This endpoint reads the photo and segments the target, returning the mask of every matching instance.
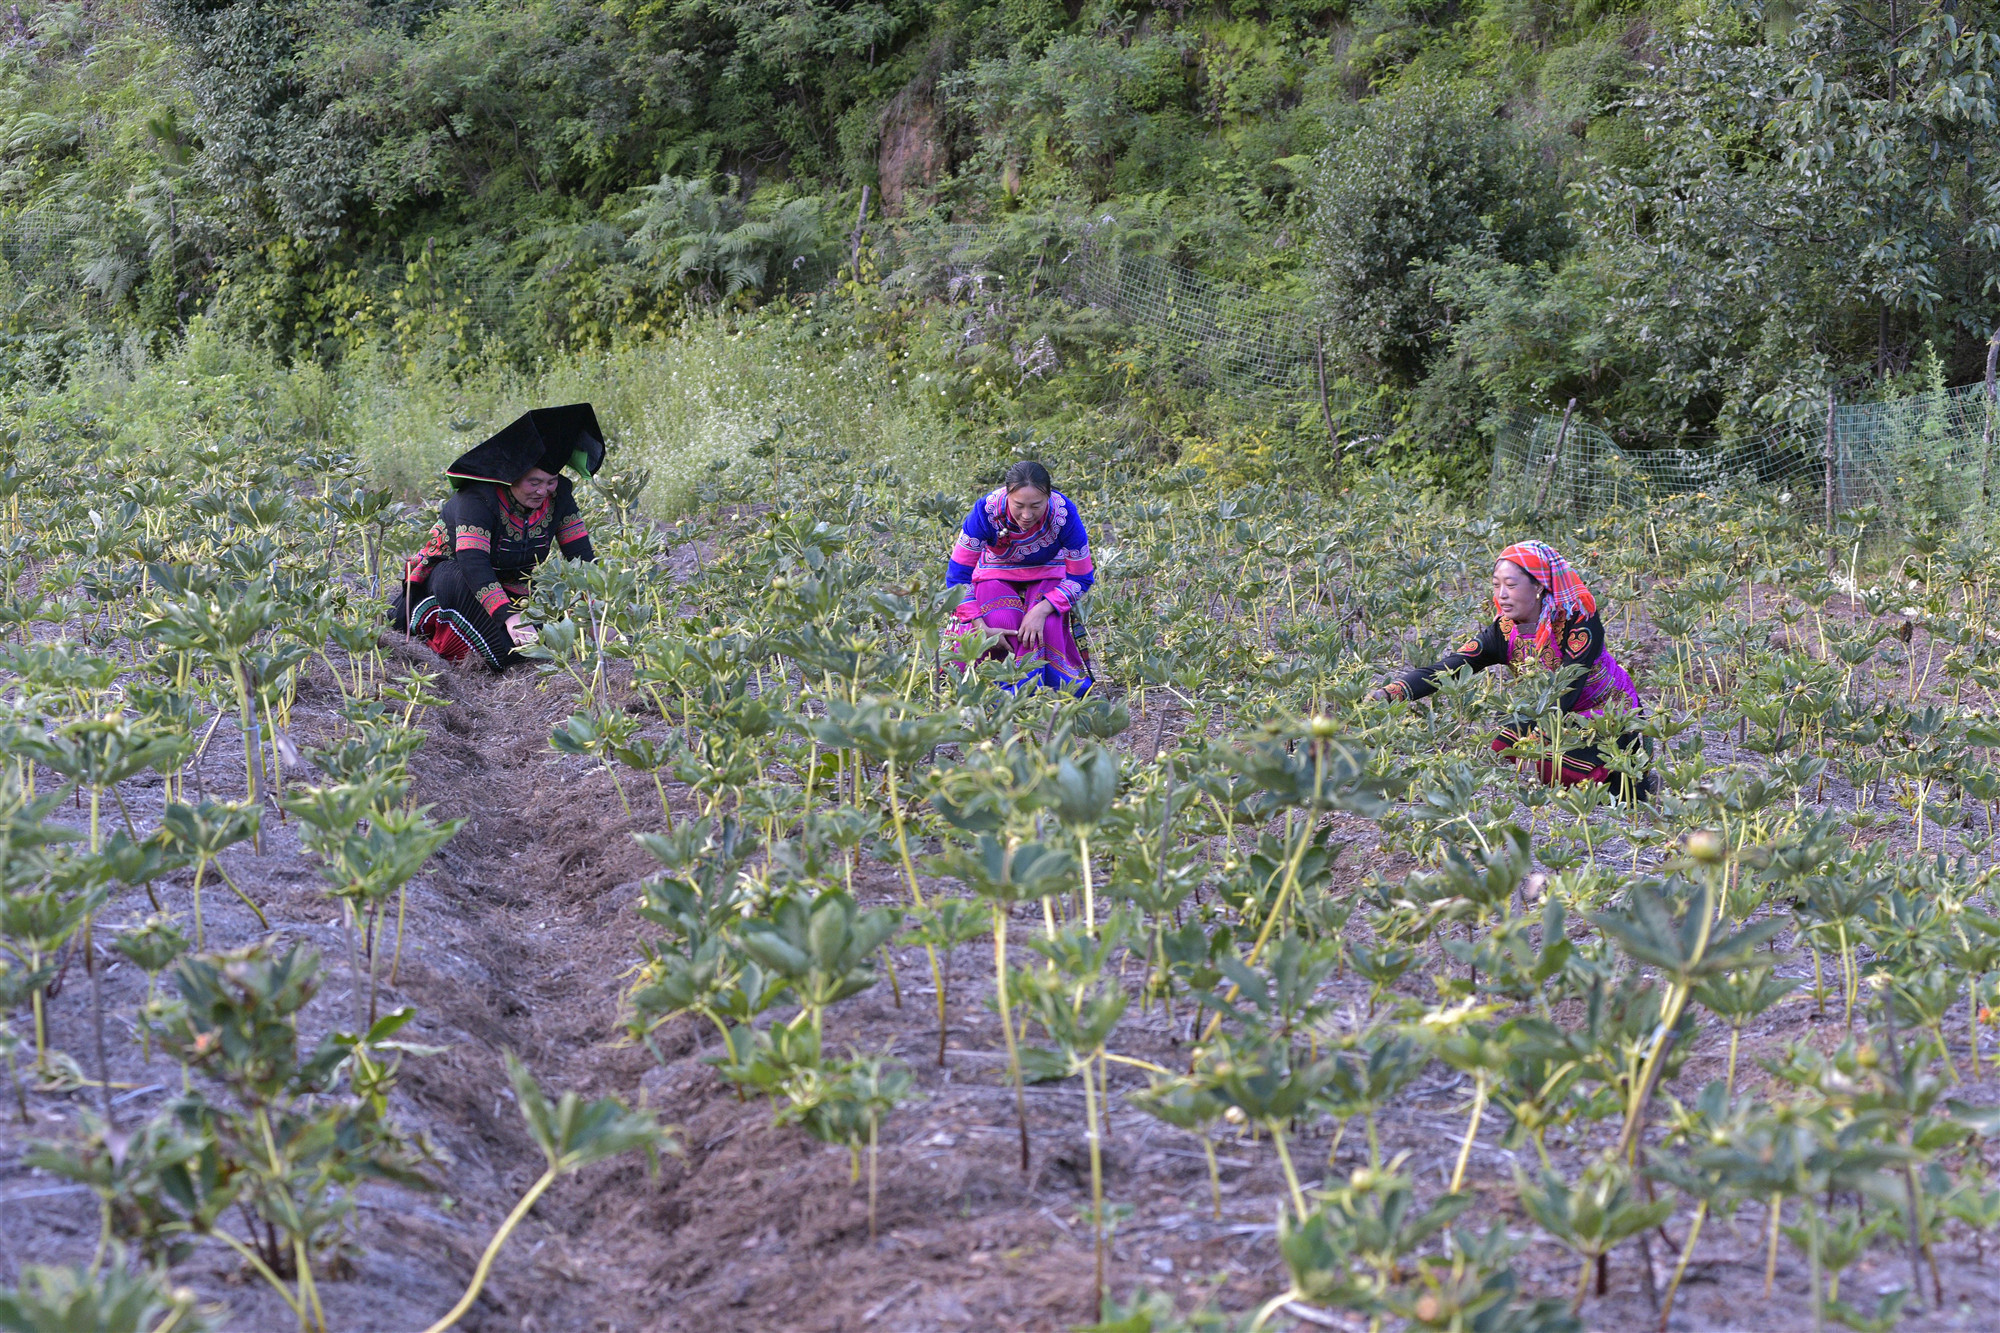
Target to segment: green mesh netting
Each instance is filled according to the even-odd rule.
[[[1879,402],[1837,405],[1820,423],[1778,423],[1759,433],[1695,447],[1626,452],[1594,423],[1573,419],[1565,436],[1558,416],[1516,413],[1495,433],[1489,497],[1495,508],[1530,506],[1574,515],[1656,496],[1755,486],[1813,504],[1822,519],[1871,505],[1888,528],[1934,530],[1955,527],[1974,514],[1983,515],[2000,478],[1994,475],[1996,406],[1981,384]]]

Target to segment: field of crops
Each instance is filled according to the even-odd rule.
[[[1807,501],[1700,496],[1552,530],[1528,514],[1475,517],[1394,490],[1217,492],[1195,470],[1143,471],[1078,450],[1053,460],[1099,554],[1089,620],[1100,688],[1082,702],[945,671],[943,556],[993,457],[958,464],[962,490],[938,493],[803,430],[776,433],[707,473],[682,520],[652,518],[641,470],[613,467],[584,499],[600,559],[544,568],[535,586],[536,664],[495,679],[383,631],[381,599],[430,517],[341,452],[244,419],[175,450],[119,451],[76,428],[18,440],[4,478],[0,656],[7,700],[0,984],[8,1074],[0,1136],[0,1327],[28,1329],[1042,1329],[1983,1329],[2000,1289],[1983,1262],[2000,1195],[1989,1181],[2000,919],[1993,902],[2000,599],[1993,548],[1962,536],[1883,538],[1860,513],[1823,532]],[[1493,553],[1524,536],[1547,538],[1588,576],[1647,708],[1587,725],[1649,736],[1665,791],[1635,809],[1594,786],[1551,792],[1487,748],[1500,720],[1539,717],[1552,745],[1576,742],[1554,675],[1468,677],[1419,706],[1367,698],[1388,669],[1440,655],[1482,619]]]

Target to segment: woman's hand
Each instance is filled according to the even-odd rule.
[[[1016,641],[1016,652],[1022,652],[1042,647],[1044,640],[1044,624],[1055,609],[1046,601],[1040,601],[1026,613],[1022,621]]]
[[[520,613],[513,613],[506,617],[505,625],[511,640],[516,647],[523,647],[535,643],[538,638],[538,632],[534,626],[523,624]]]

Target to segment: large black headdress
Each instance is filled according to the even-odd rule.
[[[530,410],[495,435],[459,456],[445,471],[456,487],[481,482],[511,485],[533,468],[557,475],[565,466],[588,478],[601,467],[605,451],[600,428],[590,403]]]

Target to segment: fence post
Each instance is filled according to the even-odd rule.
[[[1319,402],[1326,430],[1336,459],[1340,448],[1340,440],[1331,415],[1327,390],[1324,362],[1324,326],[1316,329],[1316,343],[1315,362]],[[1989,372],[1989,384],[1992,377]]]
[[[1555,445],[1536,496],[1534,507],[1538,513],[1542,508],[1560,460],[1576,401],[1572,396],[1568,401]]]
[[[860,283],[862,279],[860,260],[866,215],[872,186],[864,184],[857,214],[857,221],[851,239],[851,252],[855,283]]]
[[[1989,341],[1985,365],[1984,381],[1986,408],[1980,463],[1980,495],[1983,503],[1988,499],[1988,477],[1991,452],[1994,440],[1996,410],[2000,410],[2000,402],[1996,402],[1996,369],[2000,367],[2000,328],[1996,328]]]
[[[174,290],[172,315],[177,326],[180,320],[182,297],[179,286],[178,263],[178,233],[176,200],[170,188],[167,194],[167,235],[170,283]]]
[[[1833,387],[1827,388],[1827,407],[1825,433],[1823,490],[1824,494],[1824,525],[1827,537],[1829,559],[1832,560],[1834,529],[1833,523],[1836,449],[1836,399]]]

